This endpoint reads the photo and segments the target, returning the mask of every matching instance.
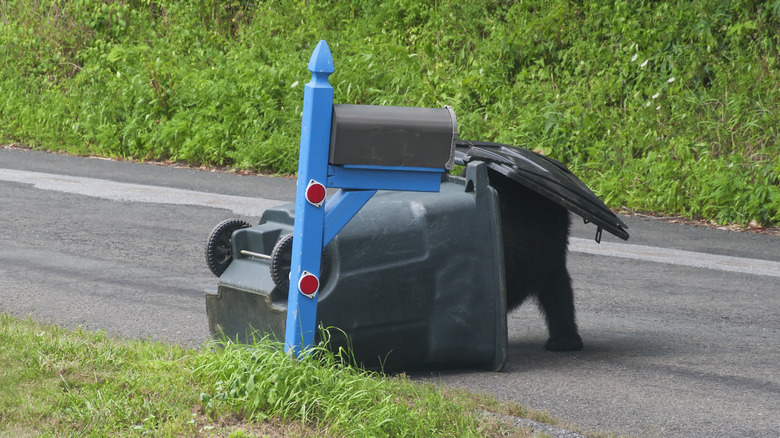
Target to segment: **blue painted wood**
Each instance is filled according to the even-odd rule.
[[[330,165],[328,169],[328,175],[327,186],[356,190],[367,189],[439,192],[443,168],[424,168],[351,165],[338,166]]]
[[[327,43],[323,40],[318,43],[311,56],[307,69],[313,74],[311,81],[305,85],[300,146],[293,243],[285,336],[285,351],[298,356],[305,353],[313,344],[316,327],[317,293],[310,297],[301,293],[298,286],[301,276],[304,271],[319,277],[323,240],[325,207],[313,205],[306,200],[305,191],[310,181],[314,180],[324,185],[327,179],[327,164],[329,149],[333,96],[333,88],[328,82],[328,76],[334,72],[333,60]]]
[[[370,199],[376,192],[376,190],[362,190],[354,191],[341,189],[328,200],[325,211],[325,225],[323,241],[323,247],[327,245],[335,236]]]

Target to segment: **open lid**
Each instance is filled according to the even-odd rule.
[[[464,165],[472,161],[482,161],[486,163],[489,171],[499,173],[536,192],[582,217],[587,222],[591,222],[598,226],[596,240],[600,241],[602,229],[624,240],[629,238],[626,225],[580,180],[567,168],[559,162],[526,149],[497,143],[462,140],[456,140],[455,164]]]

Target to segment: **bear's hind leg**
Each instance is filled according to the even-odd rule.
[[[553,272],[548,283],[539,291],[538,300],[541,309],[545,316],[549,332],[549,338],[545,345],[545,349],[552,351],[580,351],[583,347],[583,343],[576,326],[572,287],[569,275],[565,266],[561,269],[557,269]]]

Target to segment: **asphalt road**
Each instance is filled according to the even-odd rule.
[[[591,242],[596,229],[575,219],[569,263],[577,298],[578,320],[586,349],[576,353],[549,353],[542,348],[546,335],[543,320],[531,304],[509,315],[510,358],[505,369],[499,373],[470,370],[415,374],[414,378],[490,393],[501,399],[520,402],[530,408],[548,410],[554,417],[583,429],[652,437],[780,437],[780,238],[694,227],[626,216],[631,238],[628,244],[606,235],[601,246]],[[0,148],[0,312],[132,338],[148,338],[197,347],[209,338],[203,290],[217,284],[204,262],[203,244],[214,225],[225,218],[239,217],[255,223],[264,208],[293,198],[295,182],[290,180],[63,156]]]

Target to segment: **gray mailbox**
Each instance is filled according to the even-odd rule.
[[[334,104],[333,110],[329,159],[329,163],[335,165],[365,165],[395,167],[441,168],[452,169],[453,165],[454,145],[457,135],[457,124],[455,114],[451,107],[437,108],[427,108]]]

